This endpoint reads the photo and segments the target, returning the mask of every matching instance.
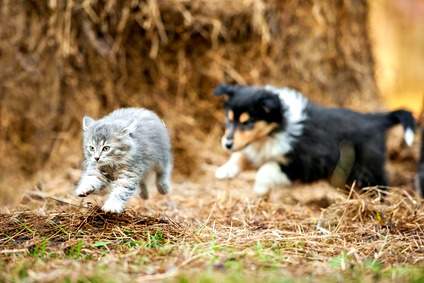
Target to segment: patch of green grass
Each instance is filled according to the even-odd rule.
[[[38,257],[40,259],[44,259],[44,258],[46,254],[47,243],[47,239],[43,238],[43,241],[32,246],[28,249],[30,255],[34,257]]]
[[[146,242],[134,240],[132,239],[127,241],[126,241],[122,244],[125,246],[129,248],[130,249],[136,248],[137,247],[146,245]]]
[[[60,231],[66,235],[70,235],[70,233],[59,224],[57,222],[53,221],[50,222],[53,223]]]
[[[331,267],[339,270],[339,272],[335,272],[329,277],[336,281],[363,282],[424,282],[424,268],[420,268],[416,266],[407,265],[405,266],[392,266],[384,267],[383,264],[375,260],[369,259],[365,260],[362,264],[357,263],[349,256],[343,253],[339,256],[331,259],[327,262]]]
[[[26,230],[32,234],[34,234],[34,231],[24,222],[18,219],[15,220]]]
[[[77,260],[81,258],[81,249],[82,251],[83,241],[81,240],[79,240],[76,246],[73,246],[69,248],[69,252],[65,255],[69,258],[77,259]]]
[[[194,273],[184,273],[173,279],[166,282],[188,283],[193,282],[218,283],[236,283],[240,282],[247,283],[259,282],[264,283],[283,283],[324,282],[334,283],[343,282],[362,283],[381,282],[403,282],[420,283],[424,282],[424,269],[412,266],[398,267],[392,267],[385,269],[381,268],[381,277],[376,277],[374,273],[369,273],[370,269],[379,268],[375,266],[371,267],[367,265],[366,270],[359,270],[354,268],[338,274],[334,273],[319,275],[302,276],[300,278],[293,275],[285,275],[284,269],[277,269],[269,271],[260,270],[255,272],[247,271],[245,267],[241,268],[231,268],[226,271],[210,271]]]
[[[97,248],[106,246],[111,242],[107,241],[98,241],[93,244],[88,244],[89,247],[92,247]]]
[[[165,242],[165,239],[163,238],[163,234],[161,230],[159,229],[157,229],[154,234],[151,234],[149,230],[147,233],[147,242],[145,246],[148,248],[158,248],[163,246]]]

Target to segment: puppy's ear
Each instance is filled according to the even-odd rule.
[[[223,84],[219,84],[214,91],[213,94],[217,96],[222,95],[227,95],[230,97],[234,94],[239,87],[238,85],[231,85]]]
[[[276,111],[281,111],[281,106],[282,108],[281,102],[278,96],[278,95],[266,93],[266,94],[260,97],[259,101],[259,105],[261,106],[265,113],[268,113]]]

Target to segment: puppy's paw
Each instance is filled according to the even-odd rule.
[[[229,163],[226,163],[217,169],[215,173],[215,177],[218,179],[231,179],[235,177],[239,174],[241,170],[240,169],[237,165]]]
[[[267,186],[263,184],[256,184],[255,182],[254,189],[254,193],[259,197],[263,197],[268,195],[270,191],[270,187]]]
[[[124,205],[123,203],[110,200],[107,200],[104,205],[103,205],[101,209],[105,212],[110,213],[122,213],[124,209]]]

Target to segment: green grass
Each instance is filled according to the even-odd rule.
[[[155,270],[156,266],[164,263],[153,262],[144,252],[153,250],[154,254],[176,249],[179,254],[190,251],[200,261],[205,268],[175,268],[175,270],[163,270],[161,279],[167,282],[221,282],[225,283],[252,282],[272,283],[283,282],[314,282],[318,281],[335,282],[424,282],[424,269],[411,265],[399,266],[387,266],[373,259],[367,259],[360,264],[351,256],[343,253],[324,262],[319,262],[319,268],[326,271],[321,274],[296,274],[296,270],[292,270],[289,263],[284,259],[284,251],[287,247],[278,247],[275,243],[259,241],[252,243],[252,247],[245,254],[235,250],[233,246],[217,245],[214,239],[207,243],[198,245],[194,248],[187,245],[177,247],[169,244],[163,244],[164,240],[159,232],[147,234],[150,241],[142,242],[135,242],[123,241],[117,246],[118,250],[133,249],[138,251],[124,264],[119,261],[119,255],[103,252],[112,241],[105,239],[100,239],[92,243],[83,242],[80,238],[76,244],[68,249],[68,253],[61,257],[68,259],[59,264],[59,269],[63,268],[63,275],[60,282],[123,282],[122,278],[128,279],[137,278],[137,274],[145,274],[147,270]],[[30,281],[29,270],[43,270],[49,264],[58,260],[49,255],[47,245],[48,241],[45,239],[40,243],[36,245],[30,254],[36,261],[24,257],[5,277],[3,273],[1,282],[17,282]],[[76,275],[67,270],[70,264],[84,269],[87,264],[86,271],[80,275]],[[100,251],[100,258],[89,257],[82,251],[85,249],[94,249]],[[103,259],[112,260],[113,264],[109,265],[103,263]],[[6,264],[1,260],[0,264],[3,268]]]

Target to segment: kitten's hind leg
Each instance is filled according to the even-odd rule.
[[[141,191],[140,192],[140,197],[145,200],[147,200],[149,198],[149,194],[146,184],[142,181],[140,184]]]
[[[151,171],[147,171],[143,176],[140,182],[140,197],[143,199],[147,200],[149,197],[149,187],[150,189],[154,181],[154,177],[155,177],[153,173],[155,172]]]
[[[165,195],[169,193],[171,188],[170,181],[170,177],[172,169],[172,165],[171,164],[167,164],[163,167],[159,166],[156,169],[156,183],[157,189],[159,193]]]

